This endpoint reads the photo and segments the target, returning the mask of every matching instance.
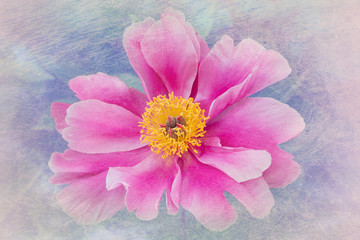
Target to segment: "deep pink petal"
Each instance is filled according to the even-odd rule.
[[[126,151],[138,148],[142,146],[139,138],[140,130],[137,123],[142,119],[129,111],[119,106],[102,102],[98,100],[86,100],[71,105],[67,110],[66,122],[70,126],[62,131],[64,139],[69,142],[69,147],[77,151],[87,153],[106,153],[120,151]]]
[[[143,39],[145,34],[154,23],[155,21],[151,18],[146,18],[143,22],[139,23],[133,23],[130,27],[126,28],[123,36],[123,45],[126,52],[128,56],[130,62],[133,68],[139,77],[141,81],[145,93],[149,100],[156,96],[161,95],[167,94],[167,90],[164,84],[161,79],[158,75],[149,65],[146,61],[143,55],[140,44]]]
[[[144,159],[151,153],[150,148],[146,147],[141,148],[130,151],[124,152],[109,153],[103,154],[89,154],[77,152],[70,149],[68,149],[63,153],[53,153],[49,162],[49,167],[55,174],[51,179],[50,177],[50,182],[54,184],[62,184],[69,183],[73,181],[73,179],[86,177],[93,175],[102,171],[107,171],[109,167],[116,167],[123,166],[121,167],[133,166],[137,164]]]
[[[199,91],[196,100],[202,100],[207,99],[211,100],[223,93],[228,89],[244,81],[248,75],[257,64],[257,60],[266,50],[260,45],[251,40],[247,39],[243,40],[238,46],[234,47],[232,38],[226,35],[221,38],[221,40],[216,43],[210,52],[199,67]]]
[[[174,208],[178,208],[178,202],[176,202],[176,197],[178,193],[174,192],[180,190],[179,181],[176,176],[180,174],[178,167],[176,167],[176,159],[162,159],[161,156],[153,154],[137,165],[133,167],[122,167],[110,168],[107,177],[107,188],[110,190],[119,187],[125,186],[126,192],[125,202],[129,211],[133,211],[136,210],[136,216],[143,220],[150,220],[158,216],[158,207],[164,190],[171,193],[169,197],[167,194],[167,201],[173,201],[170,205],[169,213],[174,213]],[[174,189],[172,188],[174,181],[175,183]]]
[[[215,44],[213,48],[204,60],[200,66],[199,71],[198,83],[199,91],[196,97],[196,101],[201,102],[203,106],[207,111],[212,103],[213,110],[212,117],[214,117],[224,109],[240,99],[250,95],[274,83],[283,79],[290,74],[291,70],[285,58],[275,51],[267,50],[258,43],[251,39],[246,39],[242,41],[234,48],[233,40],[225,34],[219,42]],[[212,102],[217,99],[217,104]]]
[[[182,186],[180,202],[183,207],[192,213],[199,222],[207,228],[216,231],[223,231],[231,225],[237,220],[237,214],[230,204],[228,203],[223,194],[224,187],[223,185],[229,178],[220,171],[212,167],[199,162],[189,154],[185,154],[183,157],[184,164],[182,167]]]
[[[233,104],[240,99],[243,94],[245,90],[245,86],[248,84],[250,77],[251,79],[252,74],[250,74],[243,82],[230,88],[219,96],[209,104],[208,105],[209,101],[206,100],[201,103],[204,107],[208,117],[211,119],[215,117],[225,109],[229,106]]]
[[[205,152],[197,159],[203,163],[212,166],[220,170],[238,182],[242,182],[260,177],[265,170],[270,166],[271,161],[271,157],[269,153],[263,150],[255,150],[243,148],[235,148],[217,147],[205,146]]]
[[[107,103],[114,104],[118,105],[128,110],[141,117],[145,109],[147,99],[145,95],[136,89],[127,87],[126,84],[116,77],[113,77],[103,73],[97,73],[99,74],[84,76],[80,76],[70,80],[69,85],[76,95],[80,100],[97,99]]]
[[[180,204],[186,209],[190,211],[201,224],[210,229],[216,231],[223,231],[235,222],[237,218],[237,214],[224,197],[223,191],[226,191],[234,195],[248,210],[254,217],[261,217],[265,214],[269,213],[273,205],[274,201],[265,181],[260,178],[241,183],[238,183],[219,170],[211,166],[199,162],[195,157],[190,154],[183,155],[182,178],[183,178]]]
[[[57,196],[58,201],[62,209],[68,214],[76,219],[80,224],[91,224],[103,221],[113,216],[113,215],[124,207],[124,201],[125,189],[121,187],[108,191],[105,185],[107,172],[105,171],[95,175],[75,181],[69,186],[60,192]]]
[[[55,121],[55,125],[58,132],[61,133],[64,128],[68,127],[67,123],[65,122],[66,112],[67,108],[71,105],[70,104],[59,102],[55,102],[51,104],[51,115],[54,119]]]
[[[289,184],[296,180],[300,174],[301,170],[299,164],[294,161],[292,155],[282,150],[277,147],[275,147],[269,150],[268,150],[271,154],[272,159],[272,163],[268,169],[264,173],[264,178],[270,187],[277,188],[284,187]]]
[[[265,178],[271,187],[282,187],[290,183],[296,179],[300,171],[298,164],[292,160],[292,156],[278,149],[277,145],[291,139],[299,134],[305,128],[305,123],[299,114],[293,109],[287,105],[270,98],[246,98],[230,106],[214,119],[208,122],[207,127],[207,137],[220,137],[221,145],[232,147],[242,147],[254,149],[262,149],[267,151],[271,154],[272,162],[269,168],[264,173]]]
[[[141,50],[147,62],[155,72],[159,75],[169,92],[174,92],[175,95],[182,96],[186,98],[190,96],[192,86],[196,76],[198,66],[199,56],[192,41],[182,23],[180,23],[176,17],[168,15],[164,15],[158,22],[154,23],[146,33],[141,43]]]

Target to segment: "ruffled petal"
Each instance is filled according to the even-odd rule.
[[[65,121],[66,113],[67,108],[71,105],[70,104],[59,102],[55,102],[51,104],[51,115],[54,119],[55,121],[55,125],[58,132],[61,133],[63,129],[64,129],[69,126],[67,124]]]
[[[55,174],[51,179],[50,177],[50,182],[54,184],[64,184],[69,183],[73,181],[73,179],[87,177],[87,176],[96,174],[102,171],[107,171],[109,167],[117,167],[121,166],[124,167],[133,166],[137,164],[144,159],[151,153],[150,148],[146,147],[141,148],[130,151],[122,152],[111,153],[101,154],[89,154],[77,152],[70,149],[68,149],[63,153],[53,153],[49,162],[49,167]]]
[[[111,190],[120,187],[125,186],[126,190],[125,203],[129,211],[133,211],[136,210],[136,216],[143,220],[150,220],[157,217],[159,204],[164,191],[171,193],[167,195],[167,203],[171,208],[169,209],[170,213],[174,213],[174,208],[178,208],[178,193],[175,192],[180,189],[179,184],[179,178],[177,177],[180,173],[179,169],[176,165],[176,158],[172,159],[169,158],[165,160],[161,158],[161,156],[154,154],[137,165],[133,167],[124,167],[110,168],[107,177],[107,189]],[[170,205],[169,201],[173,201]]]
[[[183,24],[177,19],[179,18],[166,14],[160,20],[153,24],[149,30],[146,33],[141,43],[141,50],[147,62],[155,72],[159,75],[169,92],[173,92],[175,95],[187,98],[190,96],[192,86],[197,73],[199,58],[199,54],[195,48],[193,41],[197,41],[187,33],[189,32],[188,28],[185,29]]]
[[[67,110],[66,122],[70,126],[62,131],[62,134],[65,140],[69,142],[69,147],[77,151],[87,153],[106,153],[120,151],[126,151],[138,148],[145,145],[140,143],[140,130],[137,123],[142,119],[129,111],[119,106],[102,102],[98,100],[86,100],[71,105]]]
[[[237,220],[237,213],[228,202],[223,195],[224,186],[223,184],[230,179],[222,172],[210,166],[198,162],[194,157],[189,154],[183,154],[182,178],[181,195],[180,202],[184,209],[186,209],[191,212],[200,223],[210,230],[219,231],[223,231],[231,225]]]
[[[242,182],[260,177],[265,170],[270,166],[271,162],[271,157],[269,153],[263,150],[255,150],[243,148],[235,148],[217,147],[205,146],[204,153],[197,159],[203,163],[212,166],[220,170],[238,182]]]
[[[274,205],[274,199],[267,183],[262,176],[258,178],[250,180],[239,184],[233,184],[231,183],[226,186],[225,190],[233,195],[248,211],[252,216],[258,218],[262,218],[268,215]]]
[[[237,214],[230,204],[228,203],[223,194],[224,190],[234,195],[248,210],[254,217],[261,217],[265,214],[269,213],[274,203],[273,198],[265,181],[260,178],[248,181],[242,183],[238,183],[218,169],[200,162],[192,154],[186,154],[183,156],[182,177],[182,188],[180,202],[183,207],[191,212],[200,223],[211,230],[218,231],[222,231],[226,229],[235,222],[237,218]]]
[[[116,77],[113,77],[103,73],[97,73],[99,74],[84,76],[80,76],[70,80],[69,85],[76,95],[80,100],[97,99],[107,103],[114,104],[118,105],[128,110],[141,117],[142,114],[145,110],[146,103],[147,99],[145,95],[136,89],[127,87],[126,84]]]
[[[296,179],[300,172],[299,165],[293,161],[292,155],[278,149],[277,145],[291,139],[299,134],[305,128],[305,123],[299,114],[293,109],[287,105],[270,98],[246,98],[230,106],[215,118],[208,122],[207,127],[207,137],[219,137],[222,146],[235,147],[242,147],[267,151],[271,154],[272,162],[269,168],[264,172],[264,176],[271,187],[282,187],[290,183]]]
[[[271,154],[272,159],[272,163],[268,169],[263,173],[264,178],[268,184],[272,188],[279,188],[284,187],[289,184],[296,180],[300,174],[301,170],[299,164],[294,161],[292,155],[276,147],[273,148],[268,150]]]
[[[163,95],[168,93],[166,88],[160,77],[158,75],[149,65],[146,61],[142,52],[140,44],[143,39],[145,34],[154,23],[155,22],[152,18],[148,18],[142,22],[138,23],[133,23],[130,27],[126,28],[123,36],[123,45],[128,57],[131,64],[133,68],[139,77],[141,81],[145,93],[149,100],[159,95]]]
[[[195,100],[202,103],[203,108],[208,109],[214,100],[223,95],[217,104],[221,103],[221,108],[215,107],[216,111],[211,114],[213,117],[226,108],[240,99],[250,95],[274,83],[283,79],[290,74],[291,70],[285,58],[275,51],[267,50],[258,43],[251,39],[246,39],[242,41],[234,48],[233,41],[229,36],[225,35],[219,42],[215,44],[213,48],[201,64],[199,70],[199,81],[198,86],[200,90],[197,95]]]
[[[91,224],[103,221],[111,217],[124,207],[124,201],[125,189],[121,187],[108,191],[105,186],[106,180],[106,170],[96,175],[74,181],[71,185],[62,190],[57,196],[58,201],[62,209],[69,215],[75,218],[80,224]]]

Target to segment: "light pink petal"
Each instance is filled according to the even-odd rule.
[[[198,37],[195,31],[191,25],[187,22],[185,22],[185,16],[181,11],[175,10],[169,7],[168,9],[167,7],[162,15],[162,19],[166,17],[167,16],[171,16],[176,18],[181,25],[182,25],[191,41],[198,56],[200,59],[200,45]]]
[[[161,79],[158,75],[149,65],[146,61],[143,55],[140,44],[143,39],[145,34],[154,23],[155,21],[151,18],[146,18],[143,22],[139,23],[133,23],[130,27],[126,28],[123,36],[123,45],[126,52],[128,56],[130,62],[133,68],[139,77],[141,81],[145,93],[149,100],[156,96],[161,95],[167,94],[167,90],[164,84]]]
[[[80,224],[91,224],[103,221],[113,216],[113,215],[124,207],[124,202],[125,188],[120,187],[110,191],[107,190],[105,185],[106,181],[106,170],[96,175],[74,181],[71,185],[62,190],[57,196],[58,201],[62,209],[68,214],[76,219]]]
[[[240,202],[241,202],[248,211],[252,216],[258,218],[262,218],[268,215],[274,205],[274,199],[267,183],[262,176],[258,178],[250,180],[237,185],[233,184],[228,184],[225,190],[230,193]]]
[[[242,147],[254,149],[262,149],[267,151],[271,154],[272,162],[270,166],[264,173],[265,178],[271,187],[282,187],[290,183],[296,179],[300,172],[299,165],[292,160],[293,156],[275,147],[279,144],[289,140],[297,135],[304,129],[305,123],[299,114],[293,109],[287,105],[270,98],[246,98],[230,106],[219,115],[208,123],[207,128],[207,137],[220,137],[221,145],[231,147]]]
[[[181,170],[177,163],[175,165],[177,172],[173,181],[172,186],[171,184],[171,189],[167,189],[166,192],[166,198],[167,210],[168,214],[175,215],[178,213],[179,209],[179,205],[181,188],[182,177],[181,176]]]
[[[209,47],[203,38],[198,34],[196,34],[198,42],[199,42],[200,46],[200,58],[199,63],[201,63],[203,61],[210,51]]]
[[[203,139],[203,144],[206,146],[210,146],[221,147],[220,139],[217,137],[208,137],[206,134]]]
[[[93,175],[102,171],[107,171],[109,167],[120,167],[133,166],[137,164],[144,159],[151,153],[150,148],[146,147],[141,148],[130,151],[122,152],[111,153],[101,154],[89,154],[77,152],[70,149],[68,149],[63,153],[53,153],[49,162],[49,167],[55,174],[51,179],[50,177],[50,182],[54,184],[63,184],[72,182],[73,179],[86,177],[90,175]]]
[[[126,84],[116,77],[113,77],[103,73],[97,73],[99,74],[84,76],[80,76],[70,80],[69,85],[76,95],[80,100],[97,99],[107,103],[114,104],[118,105],[128,110],[141,117],[145,109],[147,99],[145,95],[136,89],[127,87]]]
[[[275,51],[271,50],[267,50],[261,59],[256,74],[252,76],[251,80],[250,80],[246,90],[243,97],[249,96],[261,90],[266,87],[279,81],[287,77],[291,73],[291,69],[286,59],[282,55]]]
[[[219,115],[207,123],[207,136],[210,137],[214,136],[219,137],[223,146],[238,147],[242,147],[254,149],[266,149],[267,146],[275,146],[291,139],[299,134],[304,129],[305,125],[304,121],[297,111],[289,106],[271,98],[246,98],[232,105],[226,109]]]
[[[175,95],[182,96],[186,98],[190,96],[192,86],[196,76],[198,67],[199,57],[198,53],[195,48],[191,38],[181,22],[178,21],[177,17],[165,15],[160,20],[152,25],[145,35],[141,43],[141,50],[147,62],[155,72],[159,75],[169,92],[174,92]]]
[[[122,167],[110,168],[107,177],[107,189],[111,190],[120,187],[125,186],[126,190],[125,202],[129,211],[133,211],[136,210],[136,216],[143,220],[150,220],[157,217],[159,204],[164,191],[170,192],[170,196],[167,194],[167,202],[172,201],[172,204],[168,203],[170,213],[174,213],[174,208],[178,208],[178,203],[177,201],[178,193],[174,192],[180,190],[179,184],[179,179],[176,179],[180,172],[175,163],[176,159],[162,159],[161,156],[154,154],[137,165],[133,167]]]
[[[260,177],[265,170],[270,166],[271,161],[271,157],[269,153],[263,150],[255,150],[243,148],[236,148],[216,147],[206,146],[204,153],[197,159],[203,163],[212,166],[222,171],[232,178],[238,182],[242,182]]]
[[[272,159],[272,163],[268,169],[264,173],[264,178],[270,187],[275,188],[285,187],[287,185],[291,183],[297,179],[299,175],[301,170],[299,164],[294,161],[292,155],[282,150],[277,147],[275,147],[270,150],[268,150],[271,154]]]
[[[199,42],[200,46],[200,53],[199,66],[201,63],[205,58],[210,51],[210,50],[207,44],[204,40],[200,35],[196,34],[198,42]],[[196,94],[197,96],[198,86],[198,79],[199,75],[198,74],[195,80],[193,85],[192,90],[190,97],[195,98]]]
[[[59,102],[55,102],[51,104],[51,115],[54,119],[55,121],[55,125],[58,132],[61,133],[64,128],[68,127],[67,123],[65,122],[66,112],[67,108],[71,105],[70,104]]]
[[[77,151],[87,153],[107,153],[112,152],[133,150],[142,146],[139,138],[140,130],[137,123],[142,119],[129,111],[119,106],[102,102],[98,100],[86,100],[71,105],[67,110],[66,122],[70,126],[62,131],[63,137],[67,141],[70,148]]]
[[[234,48],[233,40],[225,34],[219,42],[215,44],[213,48],[201,64],[199,70],[199,91],[196,97],[196,101],[201,102],[203,107],[208,109],[211,103],[221,95],[224,95],[217,101],[221,106],[212,106],[214,112],[211,116],[215,116],[225,108],[242,98],[250,95],[274,83],[283,79],[290,74],[291,70],[285,58],[275,51],[267,50],[258,43],[251,39],[246,39],[242,41]]]
[[[218,169],[200,162],[193,156],[189,154],[185,154],[183,158],[182,175],[183,180],[182,185],[181,197],[180,202],[183,207],[191,212],[199,222],[209,229],[216,231],[223,231],[235,222],[237,218],[237,214],[224,197],[223,192],[226,191],[234,195],[248,210],[254,217],[259,217],[269,213],[274,203],[273,198],[265,181],[260,178],[247,181],[242,183],[238,183]]]

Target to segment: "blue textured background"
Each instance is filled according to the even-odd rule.
[[[209,0],[183,1],[123,1],[119,0],[91,1],[62,0],[58,1],[37,0],[33,1],[17,0],[10,1],[0,0],[0,224],[0,239],[170,239],[360,239],[360,75],[360,4],[359,0],[349,1],[288,1],[284,0],[262,1],[213,1]],[[270,215],[262,220],[254,219],[229,195],[230,200],[239,212],[239,220],[226,231],[219,233],[211,232],[201,226],[190,213],[181,210],[177,216],[167,216],[164,201],[161,202],[159,218],[148,222],[140,221],[133,214],[124,210],[108,221],[92,226],[81,226],[60,210],[55,200],[55,194],[64,187],[49,184],[48,179],[52,174],[47,165],[48,159],[53,151],[65,151],[66,143],[56,131],[49,113],[51,101],[62,101],[70,103],[77,101],[67,85],[69,80],[78,75],[92,74],[99,71],[119,77],[129,85],[141,89],[140,82],[132,69],[122,46],[121,40],[124,29],[134,21],[140,21],[149,16],[158,19],[162,11],[169,6],[183,11],[188,20],[211,47],[224,34],[230,35],[237,43],[244,38],[251,37],[268,48],[277,50],[287,58],[293,71],[288,78],[262,91],[256,95],[272,97],[288,104],[301,113],[307,125],[303,133],[293,140],[283,144],[282,148],[292,153],[302,167],[302,173],[297,181],[283,189],[272,189],[276,203]]]

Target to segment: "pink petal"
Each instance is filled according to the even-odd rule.
[[[62,133],[65,140],[69,142],[69,147],[77,151],[87,153],[106,153],[120,151],[126,151],[138,148],[142,146],[139,138],[140,130],[137,123],[142,119],[125,109],[119,106],[102,102],[98,100],[86,100],[71,105],[67,111],[66,122],[70,127],[64,129]]]
[[[60,205],[65,212],[76,219],[80,224],[91,224],[103,221],[113,216],[117,212],[124,207],[124,201],[125,189],[122,187],[109,191],[105,188],[106,170],[96,175],[75,181],[69,186],[67,187],[58,194],[57,198]]]
[[[99,73],[95,75],[84,76],[80,76],[70,80],[69,85],[70,87],[75,93],[80,100],[97,99],[107,103],[114,104],[118,105],[128,110],[141,117],[145,109],[147,99],[145,95],[136,89],[127,87],[126,84],[116,77],[109,76],[103,73]]]
[[[249,74],[247,78],[241,83],[230,88],[224,93],[219,96],[209,105],[207,101],[203,101],[202,104],[204,107],[208,117],[211,119],[215,117],[225,109],[229,106],[233,104],[240,99],[243,94],[244,94],[245,88],[248,83],[250,78],[251,78],[252,74]]]
[[[186,98],[190,96],[192,86],[196,76],[198,66],[199,56],[192,41],[192,38],[182,24],[177,18],[169,15],[164,15],[161,20],[153,24],[144,37],[141,43],[141,50],[147,62],[161,78],[169,92],[174,92],[175,95],[182,96]]]
[[[299,164],[292,160],[294,157],[290,154],[276,147],[268,150],[271,154],[272,159],[272,163],[268,169],[264,173],[264,178],[268,184],[272,188],[277,188],[284,187],[297,179],[299,175],[301,170]]]
[[[210,50],[207,44],[204,40],[200,35],[196,34],[198,42],[199,42],[200,46],[200,53],[199,66],[205,58],[209,52]],[[193,85],[192,90],[190,97],[195,98],[196,94],[197,96],[198,86],[198,74],[195,80]]]
[[[210,50],[206,42],[205,41],[200,35],[196,34],[198,42],[199,42],[200,46],[200,58],[199,63],[201,63],[203,61],[210,51]]]
[[[269,153],[263,150],[255,150],[243,148],[234,148],[216,147],[206,146],[204,153],[197,159],[203,163],[212,166],[222,171],[237,182],[242,182],[262,176],[262,174],[270,165],[271,161],[271,157]]]
[[[199,58],[200,56],[200,45],[197,34],[196,33],[192,26],[187,22],[185,22],[185,16],[181,11],[175,10],[171,8],[166,8],[163,14],[162,15],[162,19],[163,19],[167,16],[175,17],[185,30],[188,36],[193,44],[195,50],[198,56]]]
[[[265,178],[271,187],[281,187],[290,183],[296,179],[299,174],[299,165],[291,159],[294,157],[279,149],[275,146],[289,140],[298,135],[305,128],[305,123],[299,114],[293,109],[287,105],[270,98],[246,98],[230,106],[214,119],[208,122],[207,127],[207,137],[220,137],[221,145],[231,147],[242,147],[254,149],[262,149],[267,151],[271,154],[272,162],[269,168],[264,173]]]
[[[268,215],[274,205],[274,199],[269,189],[267,182],[262,177],[258,177],[260,178],[250,180],[237,185],[233,184],[228,184],[225,190],[230,193],[240,202],[241,202],[248,211],[252,216],[258,218],[262,218]]]
[[[133,211],[136,210],[136,216],[143,220],[150,220],[157,217],[159,204],[164,191],[171,193],[167,195],[167,202],[170,207],[169,212],[174,214],[174,208],[178,208],[178,195],[180,180],[178,176],[180,173],[179,169],[176,165],[176,159],[162,159],[160,155],[153,155],[133,167],[124,167],[110,168],[107,177],[107,189],[111,190],[115,188],[125,186],[126,192],[125,202],[129,211]],[[169,201],[173,201],[170,205]]]
[[[151,153],[149,148],[147,146],[141,148],[130,151],[122,152],[111,153],[101,154],[89,154],[77,152],[70,149],[68,149],[63,153],[53,153],[49,162],[49,168],[56,174],[49,180],[54,184],[61,184],[70,183],[75,178],[79,178],[86,177],[90,175],[93,175],[102,171],[107,171],[109,167],[120,167],[133,166],[137,164],[144,159]]]
[[[180,203],[183,207],[191,212],[200,223],[211,230],[218,231],[223,231],[235,222],[237,218],[237,214],[224,197],[223,190],[232,194],[256,217],[269,213],[274,203],[273,198],[265,182],[260,178],[241,183],[238,183],[216,168],[201,163],[190,154],[183,155],[182,177],[183,179]]]
[[[235,48],[232,40],[229,36],[225,35],[213,48],[201,64],[199,70],[199,91],[196,97],[196,101],[201,102],[204,108],[208,109],[212,101],[216,99],[223,94],[222,99],[217,101],[221,106],[219,109],[215,108],[216,110],[211,116],[215,116],[225,108],[242,98],[250,95],[274,83],[283,79],[290,74],[291,70],[285,58],[275,51],[267,50],[255,41],[250,39],[242,40]]]
[[[275,146],[291,139],[299,134],[304,129],[305,124],[298,112],[289,106],[271,98],[246,98],[230,106],[219,115],[207,123],[207,136],[210,137],[215,136],[219,137],[223,146],[238,147],[242,147],[256,149],[266,149],[267,146]]]
[[[210,166],[205,165],[199,162],[188,154],[183,155],[184,165],[182,169],[182,186],[180,202],[183,207],[184,208],[191,212],[200,223],[211,230],[218,231],[223,231],[231,225],[237,220],[237,214],[230,204],[228,203],[223,194],[224,187],[223,185],[227,176],[220,171]]]
[[[244,94],[244,98],[245,97],[249,96],[261,90],[266,87],[279,81],[287,77],[291,73],[291,69],[286,59],[282,55],[275,51],[271,50],[267,50],[260,62],[256,74],[252,77]]]
[[[155,22],[152,18],[148,18],[140,23],[134,23],[125,30],[123,37],[123,45],[126,52],[129,58],[130,63],[140,79],[145,93],[149,100],[156,96],[161,95],[167,94],[167,90],[164,84],[161,79],[158,75],[149,65],[146,61],[143,55],[140,44],[143,39],[145,34],[154,23]]]
[[[71,105],[70,104],[59,102],[55,102],[51,104],[51,115],[54,119],[55,121],[55,125],[58,132],[61,133],[64,128],[68,127],[67,123],[65,122],[66,112],[67,108]]]

